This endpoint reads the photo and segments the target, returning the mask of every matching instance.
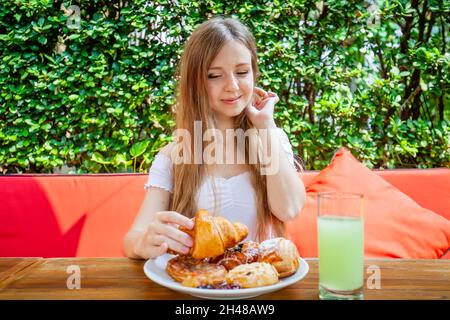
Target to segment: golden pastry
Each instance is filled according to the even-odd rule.
[[[279,274],[280,279],[291,275],[297,271],[299,266],[299,261],[298,263],[299,255],[297,249],[294,243],[288,239],[282,238],[275,238],[267,240],[260,243],[259,248],[259,260],[257,261],[271,263],[275,267]]]
[[[205,260],[198,260],[186,255],[179,255],[169,260],[166,267],[166,271],[175,281],[180,282],[183,286],[194,287],[219,284],[224,283],[227,272],[224,266],[210,263]]]
[[[246,241],[248,242],[241,243],[232,248],[227,249],[224,254],[211,260],[210,262],[220,264],[224,266],[227,270],[231,270],[237,266],[243,264],[247,264],[259,261],[258,260],[259,254],[259,244],[255,242],[251,241]]]
[[[260,262],[257,262],[249,264],[242,264],[236,267],[229,271],[226,277],[226,283],[231,284],[238,285],[243,288],[251,288],[265,286],[274,284],[278,282],[279,280],[277,271],[274,266],[268,263]]]
[[[183,227],[180,227],[181,230],[189,234],[193,240],[193,245],[190,250],[189,255],[196,259],[212,258],[222,255],[225,251],[227,249],[234,246],[246,238],[248,234],[248,229],[244,224],[236,222],[232,223],[224,218],[210,216],[206,210],[200,209],[202,210],[197,211],[194,220],[194,227],[191,231]]]

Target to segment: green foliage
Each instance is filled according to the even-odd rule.
[[[147,171],[157,151],[169,141],[174,127],[172,111],[176,81],[174,74],[184,43],[194,28],[214,14],[232,15],[249,25],[257,41],[261,74],[258,85],[278,93],[281,99],[276,109],[276,120],[287,132],[296,151],[304,160],[307,169],[322,169],[339,146],[345,146],[354,151],[368,166],[389,168],[450,166],[450,75],[449,1],[379,1],[378,8],[365,1],[340,1],[314,2],[299,0],[286,2],[280,1],[238,1],[217,3],[212,1],[149,1],[144,0],[103,2],[99,0],[73,1],[37,0],[29,1],[5,0],[0,3],[0,172],[52,172],[62,165],[75,168],[76,172],[129,172]],[[70,19],[62,8],[77,4],[81,9],[79,28],[70,28]]]

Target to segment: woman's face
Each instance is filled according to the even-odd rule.
[[[226,43],[215,58],[208,70],[207,79],[207,88],[209,103],[218,120],[234,117],[240,114],[251,101],[252,99],[254,83],[251,61],[251,53],[245,46],[238,42],[233,40]]]

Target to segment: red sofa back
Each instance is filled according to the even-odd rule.
[[[47,257],[123,257],[122,240],[140,207],[145,191],[143,186],[147,179],[147,174],[104,174],[100,175],[16,175],[0,176],[0,257],[32,256]],[[411,170],[387,170],[375,172],[413,199],[422,206],[450,219],[450,169],[413,169]],[[311,171],[303,173],[302,178],[306,186],[318,172]]]

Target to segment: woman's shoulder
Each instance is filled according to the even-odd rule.
[[[169,144],[160,149],[156,155],[154,160],[149,170],[149,175],[147,183],[145,184],[145,188],[156,187],[161,188],[172,193],[173,191],[173,163],[171,159],[172,153],[176,145],[173,143],[169,143]]]
[[[168,159],[173,163],[174,156],[176,151],[176,143],[174,142],[170,142],[162,148],[159,151],[157,155],[164,157]]]

